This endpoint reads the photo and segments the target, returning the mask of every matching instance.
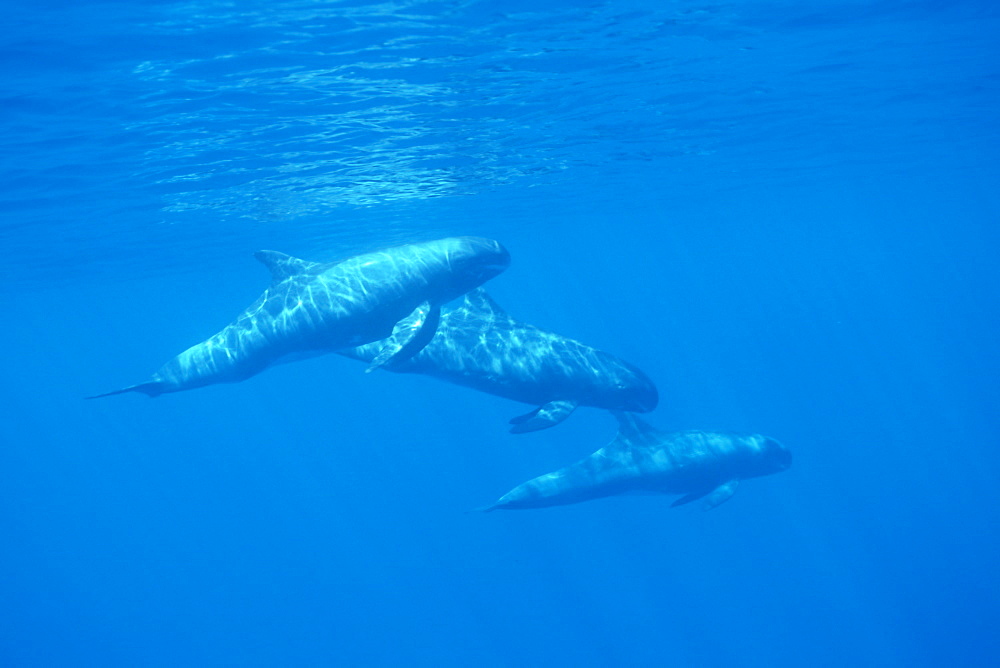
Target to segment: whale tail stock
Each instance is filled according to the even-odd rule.
[[[160,381],[150,381],[130,386],[109,392],[85,397],[85,399],[94,399],[126,393],[135,392],[143,393],[150,397],[154,397],[159,396],[162,392]]]

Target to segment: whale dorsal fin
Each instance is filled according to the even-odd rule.
[[[266,266],[269,270],[275,283],[282,281],[292,276],[303,273],[320,263],[303,260],[277,251],[262,250],[255,253],[254,257]]]
[[[645,443],[655,436],[657,430],[652,427],[633,413],[621,411],[611,411],[619,424],[619,430],[614,442],[623,442],[631,444],[640,444]]]
[[[463,306],[471,311],[478,314],[489,313],[499,316],[508,316],[504,310],[481,286],[464,295]]]

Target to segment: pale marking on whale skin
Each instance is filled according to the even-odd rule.
[[[540,508],[574,503],[621,494],[645,493],[683,495],[671,505],[678,506],[705,497],[704,510],[712,509],[732,497],[741,480],[785,471],[791,465],[791,452],[777,441],[758,434],[742,435],[715,432],[695,431],[668,433],[654,429],[634,415],[614,412],[619,424],[619,433],[611,443],[582,460],[564,468],[535,478],[516,487],[484,510]]]

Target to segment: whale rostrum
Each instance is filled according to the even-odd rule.
[[[668,433],[654,429],[635,415],[615,411],[620,430],[612,442],[579,462],[533,479],[516,487],[484,510],[540,508],[574,503],[621,494],[640,493],[680,495],[671,505],[677,506],[704,498],[705,510],[718,506],[734,494],[741,480],[784,471],[791,465],[791,452],[778,441],[758,434],[742,435],[715,432],[691,431]]]
[[[537,406],[534,410],[511,420],[513,433],[523,433],[551,427],[564,420],[580,405],[613,410],[648,412],[657,406],[658,396],[655,385],[641,370],[614,356],[576,341],[516,320],[510,316],[480,287],[466,294],[453,305],[446,305],[432,339],[416,355],[394,358],[382,367],[388,371],[426,375],[491,394]],[[372,363],[378,362],[388,345],[380,341],[340,351],[341,355]]]
[[[510,255],[497,241],[474,237],[453,237],[430,242],[411,244],[360,255],[335,263],[314,263],[273,251],[260,251],[254,255],[271,271],[272,282],[262,295],[227,327],[166,363],[146,382],[96,396],[138,392],[153,396],[214,384],[240,382],[279,362],[302,356],[322,354],[377,341],[383,341],[369,368],[376,368],[414,355],[432,339],[439,320],[441,304],[456,298],[502,272],[509,265]]]

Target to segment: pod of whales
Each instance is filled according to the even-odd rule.
[[[273,364],[297,356],[321,354],[380,340],[382,344],[371,360],[371,369],[415,354],[431,339],[438,324],[441,304],[454,299],[502,272],[509,264],[509,254],[497,241],[473,237],[453,237],[425,243],[412,244],[357,256],[335,263],[312,263],[273,251],[260,251],[255,256],[271,270],[272,282],[259,299],[216,335],[188,349],[160,368],[148,381],[91,398],[136,391],[152,396],[219,383],[240,382]]]
[[[632,413],[653,411],[659,399],[655,385],[641,370],[607,353],[511,318],[480,286],[506,269],[511,257],[497,241],[473,237],[454,237],[359,255],[337,263],[312,263],[273,251],[260,251],[255,255],[271,272],[272,282],[258,300],[221,331],[168,361],[145,382],[89,398],[132,392],[155,396],[214,384],[240,382],[277,363],[332,352],[369,363],[367,371],[382,368],[393,372],[421,374],[494,395],[534,405],[534,410],[511,420],[513,434],[535,431],[558,425],[580,405],[610,410],[619,422],[619,433],[611,443],[576,463],[519,485],[484,510],[541,508],[630,493],[679,494],[674,506],[702,499],[707,510],[731,498],[741,480],[783,471],[791,465],[791,453],[779,442],[763,436],[697,431],[667,433],[652,428]]]
[[[578,342],[513,319],[480,287],[464,295],[459,305],[444,309],[435,335],[425,347],[413,356],[385,364],[383,368],[393,372],[422,374],[498,396],[538,406],[535,410],[511,420],[513,434],[548,428],[558,424],[580,405],[612,410],[647,412],[656,407],[658,397],[655,385],[642,371],[616,357]],[[385,344],[380,341],[338,352],[343,355],[369,363],[376,359]]]
[[[791,463],[791,452],[778,441],[756,434],[748,435],[695,431],[668,433],[654,429],[636,416],[617,412],[619,432],[612,442],[579,462],[533,479],[516,487],[484,510],[539,508],[576,503],[608,496],[632,493],[655,493],[680,496],[671,506],[677,506],[703,498],[705,510],[716,507],[732,496],[741,480],[776,473],[787,469]]]

